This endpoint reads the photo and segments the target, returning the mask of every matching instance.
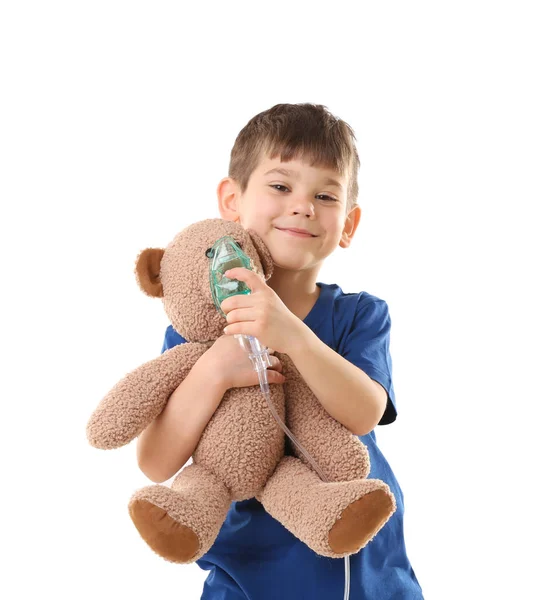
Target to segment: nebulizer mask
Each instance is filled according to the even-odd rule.
[[[252,293],[244,282],[226,277],[224,273],[232,268],[243,267],[253,271],[252,261],[242,250],[232,236],[227,235],[220,238],[215,243],[207,252],[207,256],[212,259],[210,267],[210,286],[213,300],[216,307],[222,316],[227,317],[221,308],[221,303],[230,296]],[[242,334],[233,335],[248,354],[254,369],[258,375],[261,390],[274,417],[286,434],[310,463],[322,481],[329,482],[306,449],[302,446],[278,415],[271,400],[266,369],[271,366],[269,351],[256,337]],[[349,596],[350,577],[349,570],[349,556],[345,556],[345,589],[344,600],[348,600]]]

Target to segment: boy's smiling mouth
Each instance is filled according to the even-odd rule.
[[[298,237],[308,238],[317,237],[316,235],[312,234],[306,230],[305,229],[295,228],[282,228],[276,227],[276,229],[285,233],[293,236]]]

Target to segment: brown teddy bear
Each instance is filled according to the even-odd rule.
[[[382,480],[366,479],[370,468],[368,452],[359,439],[327,413],[308,387],[288,356],[278,353],[286,383],[270,385],[271,399],[277,412],[326,477],[322,480],[309,463],[294,447],[295,456],[285,454],[285,434],[272,415],[259,386],[229,389],[205,429],[190,463],[177,474],[171,486],[151,485],[136,491],[129,503],[129,513],[141,536],[156,553],[172,563],[191,563],[202,557],[214,543],[232,502],[255,497],[274,518],[318,554],[337,559],[357,552],[369,542],[395,511],[395,500],[388,486]],[[260,236],[236,223],[216,218],[197,222],[182,230],[165,249],[148,248],[139,254],[136,265],[137,280],[142,290],[150,296],[161,298],[172,326],[186,341],[130,372],[104,397],[92,415],[87,426],[87,438],[94,447],[105,449],[119,448],[133,440],[160,414],[174,390],[180,385],[198,359],[222,334],[227,319],[216,309],[210,284],[210,250],[222,236],[231,236],[251,262],[251,268],[267,281],[274,271],[271,256]]]

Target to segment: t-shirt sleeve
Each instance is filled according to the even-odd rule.
[[[388,307],[386,302],[382,300],[377,300],[362,304],[358,301],[352,325],[344,343],[343,356],[384,387],[387,393],[386,409],[378,425],[390,424],[395,421],[397,414],[392,378],[392,361],[389,348],[391,323]]]
[[[169,325],[166,330],[163,345],[161,350],[161,354],[170,349],[178,345],[187,342],[181,335],[177,333],[171,325]]]

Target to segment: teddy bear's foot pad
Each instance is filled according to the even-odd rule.
[[[131,517],[141,536],[155,552],[167,560],[172,562],[185,563],[190,562],[197,553],[200,545],[198,537],[190,528],[179,523],[169,516],[165,510],[153,504],[147,500],[139,499],[132,502],[129,507]]]
[[[345,509],[340,518],[334,525],[329,533],[328,542],[332,550],[337,554],[354,553],[365,546],[374,536],[388,519],[394,511],[394,502],[391,496],[383,489],[377,489],[358,499]]]

